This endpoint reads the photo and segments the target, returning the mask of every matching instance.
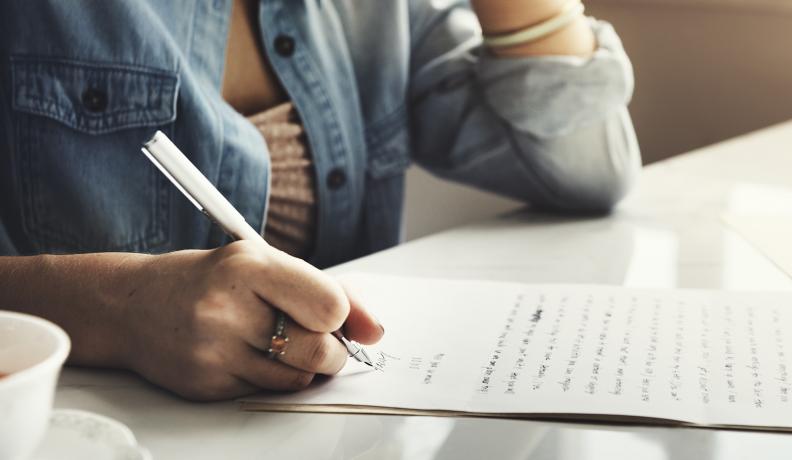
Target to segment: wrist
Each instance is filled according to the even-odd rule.
[[[211,251],[185,250],[157,255],[130,254],[119,266],[116,279],[117,283],[108,302],[116,302],[112,309],[117,314],[113,328],[118,331],[119,336],[114,342],[114,358],[122,367],[143,375],[151,375],[152,371],[152,362],[157,362],[153,355],[163,351],[163,339],[166,343],[171,339],[163,336],[160,330],[163,324],[170,324],[175,327],[167,329],[167,334],[177,335],[179,328],[187,329],[191,325],[180,322],[178,311],[183,303],[183,297],[199,291],[205,283],[195,283],[191,271],[200,270],[199,265]]]
[[[140,322],[141,306],[145,302],[144,297],[152,286],[148,278],[153,264],[158,256],[142,254],[126,253],[118,255],[112,264],[106,267],[106,274],[97,290],[99,296],[96,302],[97,321],[91,333],[95,334],[95,342],[91,365],[97,366],[121,368],[133,370],[136,348],[136,332]]]
[[[497,35],[512,32],[536,24],[554,16],[560,12],[566,4],[566,0],[472,0],[472,7],[478,18],[485,35]]]
[[[473,0],[472,4],[481,24],[484,35],[489,36],[506,35],[525,30],[561,16],[570,5],[570,0]],[[517,57],[551,55],[571,55],[589,58],[597,49],[597,41],[585,15],[578,15],[568,22],[564,22],[556,29],[537,39],[508,46],[490,46],[490,50],[494,55],[502,57]]]

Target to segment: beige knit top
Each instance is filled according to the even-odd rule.
[[[314,247],[316,220],[316,201],[314,169],[303,128],[295,109],[288,101],[288,95],[276,77],[267,59],[261,41],[261,35],[258,23],[259,3],[255,0],[233,0],[223,75],[222,96],[234,109],[243,114],[258,128],[266,141],[271,159],[271,168],[269,204],[263,236],[273,246],[297,257],[305,258],[310,255]]]
[[[293,104],[288,102],[248,117],[262,134],[268,146],[271,163],[271,178],[269,204],[263,236],[269,244],[294,256],[304,258],[310,255],[314,244],[316,220],[316,194],[314,169],[303,127]]]

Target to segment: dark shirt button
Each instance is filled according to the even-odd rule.
[[[284,57],[289,57],[293,55],[295,50],[295,41],[292,37],[285,35],[279,35],[275,38],[274,45],[275,49],[278,54]]]
[[[344,171],[339,168],[331,170],[327,176],[327,185],[330,189],[335,190],[340,188],[346,183],[347,177]]]
[[[93,88],[88,88],[82,95],[82,102],[86,109],[92,112],[102,112],[106,110],[108,105],[108,98],[106,92]]]

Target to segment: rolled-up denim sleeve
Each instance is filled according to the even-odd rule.
[[[536,207],[559,211],[590,212],[608,211],[624,196],[633,183],[640,168],[640,153],[627,108],[633,89],[632,67],[615,32],[607,22],[588,19],[598,41],[598,48],[592,57],[554,56],[508,58],[495,56],[483,45],[478,21],[466,3],[416,1],[411,4],[411,24],[412,44],[410,102],[412,145],[415,160],[436,175],[528,202]]]

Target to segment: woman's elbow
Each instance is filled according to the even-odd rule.
[[[639,171],[636,167],[629,170],[619,171],[605,178],[599,182],[590,184],[582,190],[578,190],[576,196],[570,200],[572,211],[576,211],[581,213],[598,215],[610,213],[628,194],[635,183]]]
[[[542,142],[545,152],[537,163],[537,174],[544,177],[544,193],[539,194],[541,198],[535,205],[552,211],[573,213],[596,214],[609,213],[629,192],[636,182],[641,166],[640,151],[628,113],[624,108],[601,122],[578,131],[574,134]]]

